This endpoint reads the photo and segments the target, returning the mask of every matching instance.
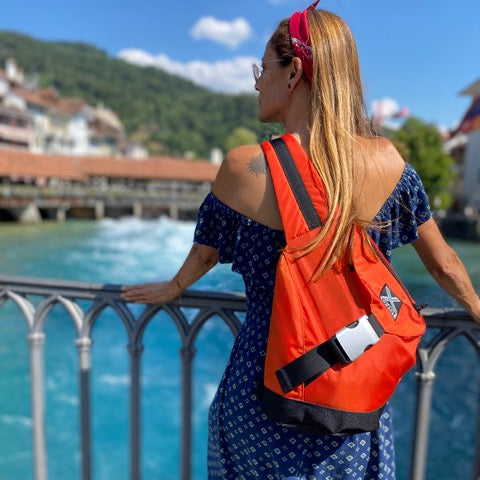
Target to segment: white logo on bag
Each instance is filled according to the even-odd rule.
[[[402,304],[401,300],[391,291],[387,285],[385,285],[382,290],[380,294],[380,298],[391,314],[396,321],[396,317],[397,318],[400,308]]]

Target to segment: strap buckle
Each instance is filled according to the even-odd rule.
[[[370,347],[379,341],[385,331],[375,315],[371,314],[362,316],[356,321],[341,329],[328,340],[307,351],[275,372],[279,383],[285,394],[304,382],[306,386],[337,363],[349,364],[364,353]]]
[[[362,317],[338,331],[331,340],[334,345],[338,348],[340,358],[343,363],[349,363],[353,361],[363,354],[366,350],[378,342],[382,333],[374,326],[373,322],[379,323],[373,315],[363,315]]]

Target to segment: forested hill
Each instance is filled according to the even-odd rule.
[[[229,95],[214,93],[181,78],[151,67],[139,67],[109,56],[95,47],[84,43],[48,42],[37,40],[25,35],[8,32],[0,32],[0,68],[4,68],[6,58],[13,57],[26,74],[38,74],[40,88],[52,86],[63,96],[79,96],[92,105],[102,102],[117,113],[123,122],[130,137],[144,143],[152,153],[163,153],[180,154],[192,150],[197,156],[206,158],[213,147],[224,148],[227,137],[238,127],[244,127],[256,132],[259,140],[267,138],[270,133],[278,132],[278,125],[262,125],[257,119],[257,101],[255,95]]]

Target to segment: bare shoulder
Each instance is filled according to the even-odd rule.
[[[249,173],[265,173],[265,158],[260,145],[245,145],[233,149],[228,152],[225,157],[221,168],[229,172],[240,174],[244,174],[246,170],[251,172]]]
[[[355,146],[355,152],[357,173],[360,178],[363,176],[367,177],[372,176],[377,177],[377,180],[385,180],[389,183],[398,181],[402,174],[405,168],[405,161],[402,157],[393,143],[385,137],[376,137],[368,138],[358,137]]]
[[[260,145],[247,145],[233,149],[227,153],[215,180],[212,190],[216,197],[235,210],[248,217],[272,228],[281,229],[282,226],[272,182],[269,173],[264,153]]]
[[[379,166],[387,167],[386,170],[392,172],[393,176],[404,170],[405,166],[405,160],[404,160],[395,146],[390,140],[384,137],[375,137],[367,140],[370,144],[370,149],[373,162],[379,164]]]
[[[266,176],[266,161],[262,150],[259,145],[246,145],[232,149],[226,154],[218,173],[213,186],[213,193],[228,197],[229,193],[232,193],[232,189],[237,189],[245,183],[249,183],[253,177]]]
[[[354,202],[362,220],[372,219],[395,188],[405,169],[405,161],[391,141],[382,137],[365,138],[358,137],[355,144],[354,156],[355,162]]]

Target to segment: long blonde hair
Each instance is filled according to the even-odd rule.
[[[309,149],[310,160],[324,182],[328,203],[329,214],[320,232],[313,241],[302,247],[302,253],[307,253],[314,249],[329,235],[329,244],[324,257],[316,269],[314,277],[317,278],[333,266],[345,253],[351,244],[352,233],[355,223],[362,223],[357,217],[353,202],[354,168],[353,150],[356,136],[373,136],[365,113],[357,49],[352,33],[344,21],[335,14],[322,10],[313,10],[308,13],[307,17],[313,56],[313,73],[311,85],[311,131]],[[289,35],[288,20],[282,20],[269,43],[281,59],[292,59],[294,54]],[[290,45],[286,45],[286,37]]]

